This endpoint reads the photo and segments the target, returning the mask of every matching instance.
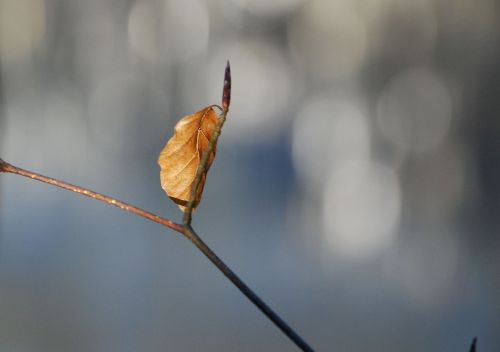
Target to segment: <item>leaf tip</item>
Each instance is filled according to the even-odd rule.
[[[229,108],[231,95],[231,73],[229,60],[227,60],[224,77],[223,93],[222,98],[222,106],[223,110],[227,112]]]

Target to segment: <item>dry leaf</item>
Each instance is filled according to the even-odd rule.
[[[162,187],[167,194],[179,207],[183,212],[189,200],[195,177],[204,151],[207,147],[218,122],[218,116],[211,105],[191,115],[185,116],[176,124],[174,136],[168,142],[161,152],[158,159],[158,163],[161,169],[160,178]],[[202,176],[200,184],[197,190],[193,210],[197,207],[200,201],[206,179],[206,175],[215,157],[216,149],[215,146],[206,165],[205,173]]]

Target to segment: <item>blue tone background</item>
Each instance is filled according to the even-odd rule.
[[[500,350],[500,99],[500,14],[497,2],[490,0],[324,0],[234,1],[170,0],[0,0],[0,157],[13,164],[93,189],[180,222],[182,214],[160,189],[157,157],[178,118],[220,101],[225,60],[230,59],[234,78],[231,109],[194,223],[204,240],[272,307],[318,351],[467,351],[473,336],[479,336],[478,350],[483,352]],[[11,175],[0,175],[0,351],[291,351],[295,347],[184,238],[153,223],[83,197]]]

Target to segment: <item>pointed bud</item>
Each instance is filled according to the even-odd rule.
[[[227,64],[225,69],[224,82],[222,100],[222,106],[223,110],[227,112],[229,108],[231,95],[231,74],[229,61],[227,61]]]

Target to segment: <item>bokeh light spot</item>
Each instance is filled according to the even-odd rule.
[[[132,8],[129,15],[128,24],[129,45],[132,53],[143,59],[153,62],[158,60],[162,47],[160,44],[162,35],[161,32],[161,18],[158,11],[159,5],[157,2],[147,1],[137,1]]]
[[[406,151],[423,152],[433,149],[443,140],[450,126],[452,110],[452,104],[449,90],[439,77],[430,70],[423,68],[413,68],[396,76],[386,85],[379,98],[377,105],[377,124],[382,135],[397,148]]]
[[[395,229],[398,224],[401,207],[401,200],[399,180],[394,171],[384,165],[373,162],[353,162],[345,165],[332,173],[324,193],[323,214],[323,219],[325,235],[333,250],[349,259],[364,259],[376,254],[389,246],[396,238]]]
[[[459,245],[453,235],[448,232],[448,229],[442,229],[437,233],[416,233],[412,234],[413,240],[408,244],[399,249],[388,262],[387,270],[389,275],[394,277],[409,298],[411,302],[420,308],[426,308],[431,310],[448,298],[450,289],[453,288],[459,266]]]
[[[166,56],[172,60],[180,62],[202,53],[207,49],[210,30],[210,24],[206,2],[197,0],[168,0],[164,8],[163,35],[165,39],[166,47]]]
[[[304,0],[276,0],[272,1],[264,0],[232,0],[237,4],[243,9],[253,14],[264,17],[277,16],[288,13],[298,7]]]
[[[362,18],[354,10],[349,2],[323,0],[308,2],[290,26],[288,34],[292,55],[313,77],[320,80],[344,78],[349,78],[357,74],[366,57],[367,41],[366,25]]]
[[[0,58],[7,61],[13,61],[22,58],[27,55],[38,45],[45,34],[46,25],[45,8],[45,4],[43,0],[0,0]]]
[[[304,182],[322,188],[331,170],[335,170],[343,163],[354,160],[366,160],[370,153],[370,131],[366,117],[360,107],[360,103],[351,98],[327,97],[315,97],[304,105],[293,124],[292,149],[294,163]]]
[[[418,1],[406,0],[387,0],[384,13],[383,20],[379,22],[379,28],[373,32],[375,35],[373,39],[382,49],[385,55],[411,62],[428,57],[434,49],[437,35],[438,25],[436,15],[435,2],[431,0],[422,0]]]

